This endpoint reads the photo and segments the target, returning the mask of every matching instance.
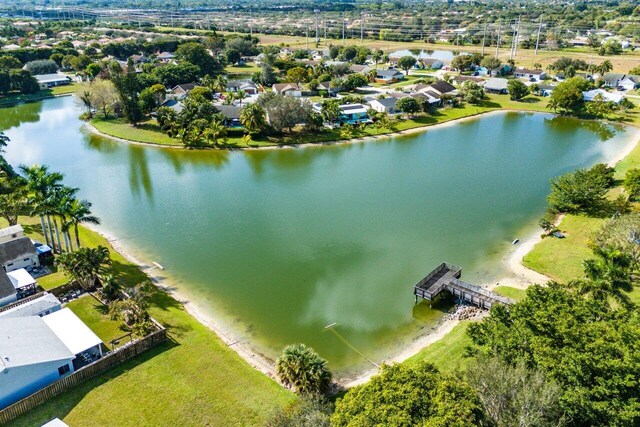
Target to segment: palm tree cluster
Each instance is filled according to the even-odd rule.
[[[75,233],[75,243],[76,249],[81,247],[78,226],[83,223],[100,224],[99,219],[91,213],[91,203],[86,200],[81,200],[76,197],[78,189],[62,185],[63,175],[59,173],[50,171],[46,165],[24,166],[19,167],[22,174],[15,172],[0,154],[0,216],[7,220],[10,225],[16,225],[20,215],[27,216],[39,216],[43,235],[47,244],[57,253],[73,251],[74,247],[74,240],[71,232]]]
[[[323,359],[312,349],[302,344],[288,345],[283,351],[282,356],[277,360],[276,369],[278,375],[283,384],[294,389],[299,393],[305,395],[324,395],[330,390],[332,375],[327,366],[327,362]]]

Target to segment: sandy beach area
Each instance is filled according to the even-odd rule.
[[[184,305],[185,309],[201,323],[213,331],[231,348],[250,365],[277,381],[273,361],[256,351],[246,342],[237,337],[206,309],[190,299],[176,287],[172,285],[169,278],[162,274],[162,270],[156,265],[136,259],[116,237],[94,227],[89,227],[104,236],[116,251],[138,266],[148,275],[155,285],[167,292]],[[505,266],[506,275],[495,283],[485,284],[488,290],[500,285],[515,287],[523,289],[533,283],[547,283],[548,277],[529,269],[522,264],[522,259],[542,238],[542,231],[538,226],[525,238],[523,238],[501,259]],[[457,320],[447,319],[439,323],[435,328],[415,338],[408,346],[398,349],[398,353],[384,363],[398,363],[407,359],[429,345],[441,339],[450,332],[461,321]],[[608,164],[614,166],[631,152],[640,141],[640,129],[636,129],[629,141]],[[337,382],[343,387],[351,387],[364,383],[377,372],[377,369],[371,369],[355,377],[336,378]],[[417,128],[402,132],[404,134],[420,132],[437,127],[450,126],[461,121],[473,119],[475,117],[468,117],[425,128]],[[380,138],[388,138],[395,135],[381,135]],[[344,141],[345,144],[363,140]],[[486,114],[500,113],[503,111],[494,111]],[[321,144],[307,144],[315,147]],[[558,223],[563,218],[559,216]],[[278,149],[284,147],[272,147]]]

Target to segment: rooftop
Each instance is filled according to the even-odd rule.
[[[28,237],[24,237],[7,242],[0,245],[0,266],[15,260],[34,255],[36,252],[34,245]]]
[[[23,227],[19,224],[16,225],[7,227],[0,229],[0,238],[15,235],[13,234],[18,234],[23,233]]]
[[[14,287],[12,282],[6,272],[0,267],[0,299],[2,299],[16,294],[16,291]]]
[[[58,337],[62,341],[69,351],[76,355],[103,343],[89,327],[87,327],[69,308],[65,308],[42,318],[47,325]]]
[[[0,318],[0,370],[16,367],[53,361],[74,359],[74,355],[41,317],[34,316],[21,318]]]
[[[24,303],[20,303],[7,310],[0,313],[0,318],[14,318],[36,316],[40,313],[60,307],[62,303],[53,294],[47,293],[42,296]]]
[[[36,280],[24,269],[22,268],[6,273],[13,285],[16,290],[36,283]]]
[[[54,73],[50,74],[44,74],[36,75],[32,76],[39,82],[37,83],[47,83],[65,81],[70,81],[69,77],[63,74],[57,73]]]

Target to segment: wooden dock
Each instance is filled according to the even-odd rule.
[[[512,299],[504,297],[481,287],[460,280],[462,272],[461,268],[447,263],[443,262],[418,283],[414,287],[414,294],[417,302],[419,297],[428,301],[434,301],[444,290],[457,298],[458,300],[470,303],[484,309],[490,309],[492,305],[497,304],[509,305],[515,303]]]

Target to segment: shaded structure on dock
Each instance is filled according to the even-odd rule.
[[[515,303],[512,299],[502,296],[478,286],[470,284],[461,280],[462,268],[443,262],[418,283],[414,287],[414,294],[417,302],[419,297],[431,302],[436,298],[444,291],[448,292],[461,301],[467,302],[484,309],[490,309],[492,305],[497,304],[509,305]]]

